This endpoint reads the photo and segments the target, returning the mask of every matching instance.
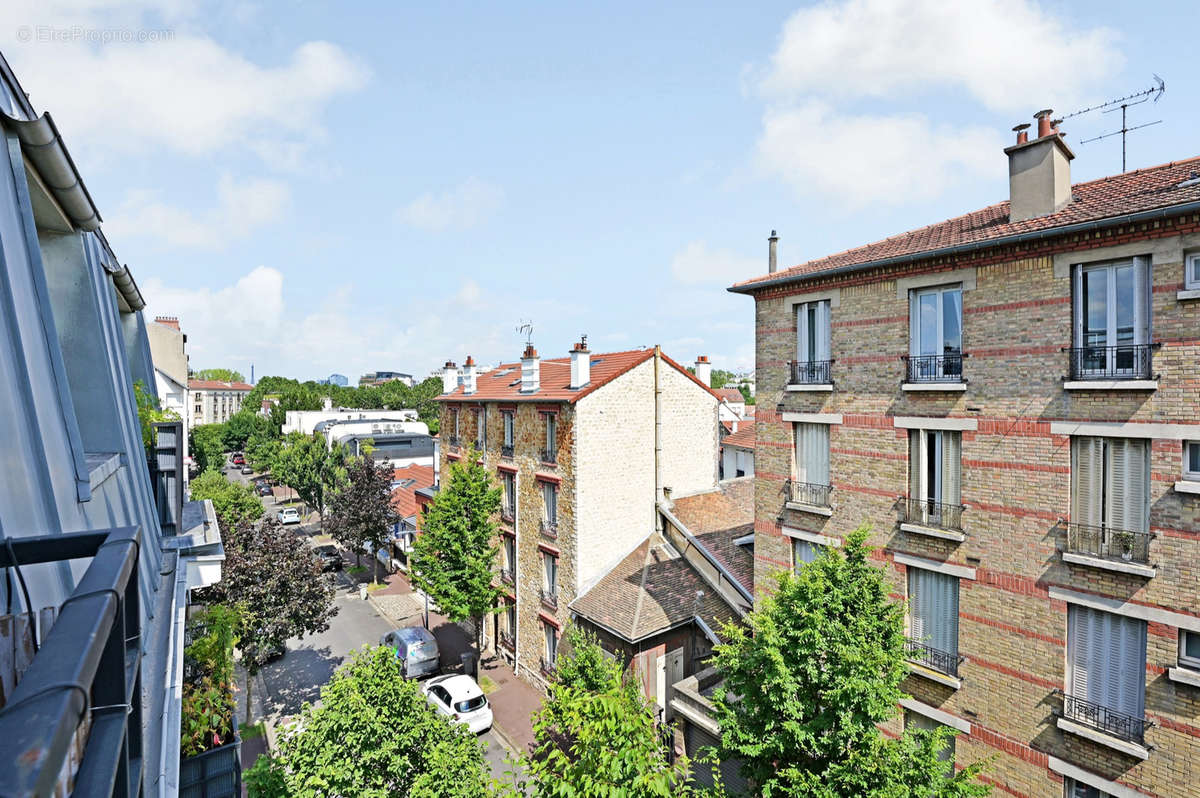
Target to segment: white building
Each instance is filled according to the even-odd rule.
[[[229,382],[193,379],[188,381],[189,401],[191,408],[191,427],[203,424],[223,423],[242,409],[243,402],[247,394],[252,390],[253,386],[240,382]]]
[[[360,409],[332,408],[327,399],[325,409],[309,411],[286,411],[284,424],[281,431],[285,435],[295,432],[310,435],[316,430],[318,425],[324,422],[348,422],[353,421],[376,422],[382,421],[399,422],[418,421],[418,411],[407,409],[394,410],[378,409]]]

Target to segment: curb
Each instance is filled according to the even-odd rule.
[[[497,739],[508,752],[515,757],[519,757],[522,753],[519,749],[515,742],[503,728],[503,727],[494,721],[492,727],[492,731],[494,732]]]

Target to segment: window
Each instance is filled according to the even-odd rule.
[[[510,452],[514,444],[514,413],[511,411],[502,411],[503,427],[503,446],[507,448]]]
[[[456,408],[452,410],[453,422],[453,442],[457,443],[460,438],[460,411]]]
[[[1181,667],[1200,670],[1200,633],[1181,630],[1180,635],[1178,661]]]
[[[1200,253],[1191,253],[1186,256],[1185,263],[1185,287],[1189,289],[1200,289]]]
[[[942,727],[940,723],[919,713],[904,709],[904,726],[906,730],[912,729],[927,732],[932,732]],[[955,756],[955,737],[949,737],[938,753],[939,760],[948,763],[949,775],[953,775]]]
[[[555,414],[551,413],[543,413],[544,421],[545,450],[542,458],[545,462],[552,463],[556,462],[557,442],[556,425],[557,419]]]
[[[957,676],[958,654],[958,616],[959,582],[958,577],[910,566],[907,570],[908,580],[910,658],[943,673]]]
[[[959,380],[962,375],[962,290],[960,285],[914,290],[910,295],[910,354],[908,380],[913,381]]]
[[[805,565],[815,561],[820,553],[821,547],[817,544],[801,539],[793,539],[793,565],[794,571],[798,573]]]
[[[1149,344],[1149,263],[1147,258],[1136,258],[1129,261],[1096,265],[1081,265],[1076,267],[1074,279],[1074,347],[1080,350],[1075,372],[1078,377],[1119,376],[1139,376],[1134,372],[1140,365],[1133,346]]]
[[[507,599],[503,615],[505,620],[504,630],[514,641],[516,637],[517,619],[515,602]]]
[[[487,419],[486,405],[476,410],[477,430],[477,445],[481,452],[486,449],[487,439],[486,431]]]
[[[792,382],[799,384],[816,384],[830,382],[829,362],[831,358],[830,327],[830,302],[826,300],[796,304],[796,319],[797,339],[795,363],[793,367]]]
[[[557,631],[551,624],[543,622],[544,642],[544,665],[547,669],[551,669],[556,665],[557,645],[558,640]]]
[[[557,523],[557,498],[558,486],[551,482],[542,482],[542,489],[544,504],[544,509],[543,522],[546,528],[551,529],[556,529]]]
[[[1187,441],[1184,443],[1183,458],[1183,476],[1185,480],[1200,480],[1200,441]]]
[[[911,430],[910,435],[909,511],[908,518],[912,523],[958,529],[961,525],[961,433],[954,431],[932,430]]]
[[[1147,532],[1149,519],[1149,461],[1148,440],[1087,437],[1074,437],[1072,441],[1072,521],[1083,525],[1136,532]]]
[[[795,423],[794,428],[794,474],[796,482],[824,488],[830,485],[830,428],[829,424],[809,423]],[[828,490],[819,491],[822,496],[813,495],[807,500],[802,497],[793,500],[823,506],[828,504]]]
[[[1141,739],[1146,665],[1147,626],[1146,621],[1072,604],[1068,609],[1068,657],[1066,717],[1126,739]]]
[[[516,475],[508,471],[502,471],[501,476],[503,492],[501,512],[502,516],[510,520],[515,519],[515,514],[516,496],[515,487]]]
[[[557,598],[557,556],[548,552],[542,552],[543,562],[543,596],[550,598]]]
[[[1066,798],[1115,798],[1115,796],[1096,788],[1069,778],[1065,780],[1065,794]]]
[[[505,576],[509,582],[514,578],[516,562],[515,537],[511,535],[502,535],[503,563],[502,565]]]

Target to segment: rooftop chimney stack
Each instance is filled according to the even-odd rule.
[[[1004,150],[1009,159],[1010,191],[1010,222],[1018,222],[1051,214],[1064,208],[1071,200],[1070,162],[1075,156],[1063,140],[1063,135],[1056,126],[1062,120],[1051,120],[1052,110],[1046,109],[1034,114],[1037,121],[1037,138],[1028,141],[1027,125],[1019,125],[1013,128],[1017,133],[1017,143]]]
[[[521,358],[521,380],[520,393],[533,393],[538,391],[540,387],[540,363],[538,354],[531,343],[528,343]]]
[[[590,352],[587,347],[586,335],[582,335],[580,341],[575,344],[570,354],[570,389],[576,390],[590,383]]]
[[[452,361],[447,360],[444,365],[441,376],[442,378],[443,389],[442,393],[447,394],[451,392],[457,387],[458,381],[458,372],[456,364]]]
[[[768,239],[769,245],[769,273],[775,273],[777,270],[777,249],[778,237],[776,231],[772,230]]]
[[[694,366],[694,371],[696,378],[706,386],[711,386],[711,364],[707,355],[701,355],[697,357]]]
[[[472,357],[468,355],[462,368],[462,379],[463,393],[470,396],[476,392],[477,382],[476,366]]]

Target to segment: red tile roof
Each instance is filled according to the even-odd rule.
[[[687,529],[741,584],[748,592],[753,592],[753,553],[751,547],[735,545],[734,541],[754,532],[754,477],[746,477],[721,482],[717,489],[676,499],[673,503],[672,512]]]
[[[744,404],[745,399],[740,390],[736,388],[721,388],[715,390],[716,394],[722,399],[735,404]]]
[[[654,348],[594,354],[590,358],[590,383],[578,389],[570,389],[570,358],[544,359],[540,361],[540,387],[538,391],[526,394],[520,392],[521,362],[503,364],[477,376],[476,393],[464,395],[462,385],[439,397],[439,401],[499,401],[574,402],[654,356]],[[677,362],[663,354],[663,360],[697,384],[715,394]]]
[[[1072,186],[1073,200],[1065,208],[1052,214],[1018,222],[1009,222],[1009,201],[1004,201],[968,214],[866,245],[804,263],[776,273],[763,275],[736,283],[730,290],[749,293],[759,283],[792,277],[799,279],[837,268],[869,265],[885,259],[917,256],[960,245],[985,244],[1019,234],[1046,231],[1079,223],[1121,218],[1129,214],[1200,201],[1200,156],[1189,159],[1112,176]]]
[[[403,519],[417,515],[420,507],[414,493],[419,489],[431,487],[434,483],[434,469],[430,466],[413,464],[408,466],[394,469],[393,480],[398,482],[407,479],[412,479],[416,481],[407,487],[399,487],[392,490],[392,505]]]
[[[249,391],[253,389],[253,386],[240,382],[228,382],[209,380],[188,380],[188,388],[192,390],[224,390]]]
[[[755,446],[756,436],[755,429],[755,425],[753,421],[744,421],[739,423],[738,430],[725,436],[721,441],[722,446],[754,450]]]

